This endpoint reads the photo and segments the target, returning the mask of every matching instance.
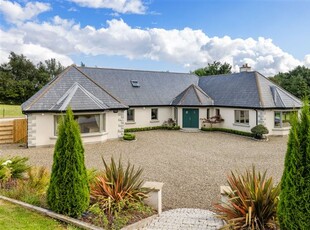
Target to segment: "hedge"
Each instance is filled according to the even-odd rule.
[[[125,133],[132,132],[146,131],[155,130],[179,130],[180,128],[180,126],[154,126],[152,127],[135,128],[129,128],[124,130]]]
[[[125,133],[123,137],[124,140],[131,140],[129,141],[134,140],[137,138],[135,138],[135,134],[129,133]]]
[[[202,131],[209,131],[211,132],[216,131],[230,133],[238,135],[246,136],[250,137],[254,137],[255,135],[252,133],[236,130],[231,129],[219,128],[201,128]]]

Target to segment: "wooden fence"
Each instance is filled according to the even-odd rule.
[[[20,143],[26,143],[27,141],[27,119],[16,119],[12,120],[3,122],[0,122],[0,144]]]

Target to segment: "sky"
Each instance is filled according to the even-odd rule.
[[[188,72],[204,66],[215,61],[226,62],[232,65],[234,72],[238,72],[240,66],[246,63],[256,70],[267,76],[272,76],[280,72],[286,72],[301,64],[310,67],[310,0],[153,0],[40,0],[36,1],[20,0],[11,1],[7,0],[0,0],[0,63],[7,62],[11,51],[24,55],[35,63],[51,58],[55,58],[65,66],[72,64],[80,65],[82,61],[87,66],[179,72]]]

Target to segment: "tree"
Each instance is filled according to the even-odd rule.
[[[58,136],[54,152],[54,157],[51,176],[50,183],[47,193],[47,201],[50,208],[57,213],[63,214],[74,217],[80,216],[87,208],[89,204],[89,189],[86,170],[84,162],[84,150],[81,139],[78,124],[74,119],[72,110],[69,108],[66,113],[66,116],[59,121]]]
[[[294,95],[299,98],[302,98],[306,96],[309,97],[310,95],[310,69],[305,67],[306,66],[299,66],[294,69],[288,72],[284,73],[279,73],[273,77],[269,78],[271,80],[286,90]]]
[[[0,69],[0,96],[1,100],[0,103],[15,104],[20,104],[28,99],[40,89],[49,81],[56,75],[60,73],[64,68],[61,64],[54,59],[47,60],[43,63],[41,62],[36,66],[28,59],[23,55],[18,55],[11,51],[9,58],[9,62],[1,64]]]
[[[206,76],[213,75],[228,74],[232,73],[231,70],[232,66],[226,62],[223,64],[220,62],[216,62],[215,60],[212,64],[208,63],[208,66],[204,67],[205,68],[200,68],[194,71],[194,73],[198,76]]]
[[[310,229],[310,122],[309,101],[304,99],[304,105],[301,112],[300,120],[296,114],[292,119],[285,161],[285,165],[283,175],[281,181],[281,186],[280,199],[278,209],[278,217],[281,229],[284,230],[296,229],[305,230]]]

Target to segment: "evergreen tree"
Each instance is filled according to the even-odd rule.
[[[291,122],[291,128],[285,160],[285,166],[281,182],[281,188],[280,199],[278,209],[278,217],[281,230],[290,230],[294,229],[303,230],[310,230],[310,122],[309,101],[305,99],[299,120],[296,114]]]
[[[87,174],[84,162],[84,150],[81,139],[78,124],[74,119],[72,110],[69,108],[67,111],[66,116],[60,120],[58,130],[58,138],[55,147],[51,178],[49,187],[47,193],[47,201],[50,208],[55,212],[73,217],[80,216],[87,208],[89,204],[89,190],[87,178]]]

